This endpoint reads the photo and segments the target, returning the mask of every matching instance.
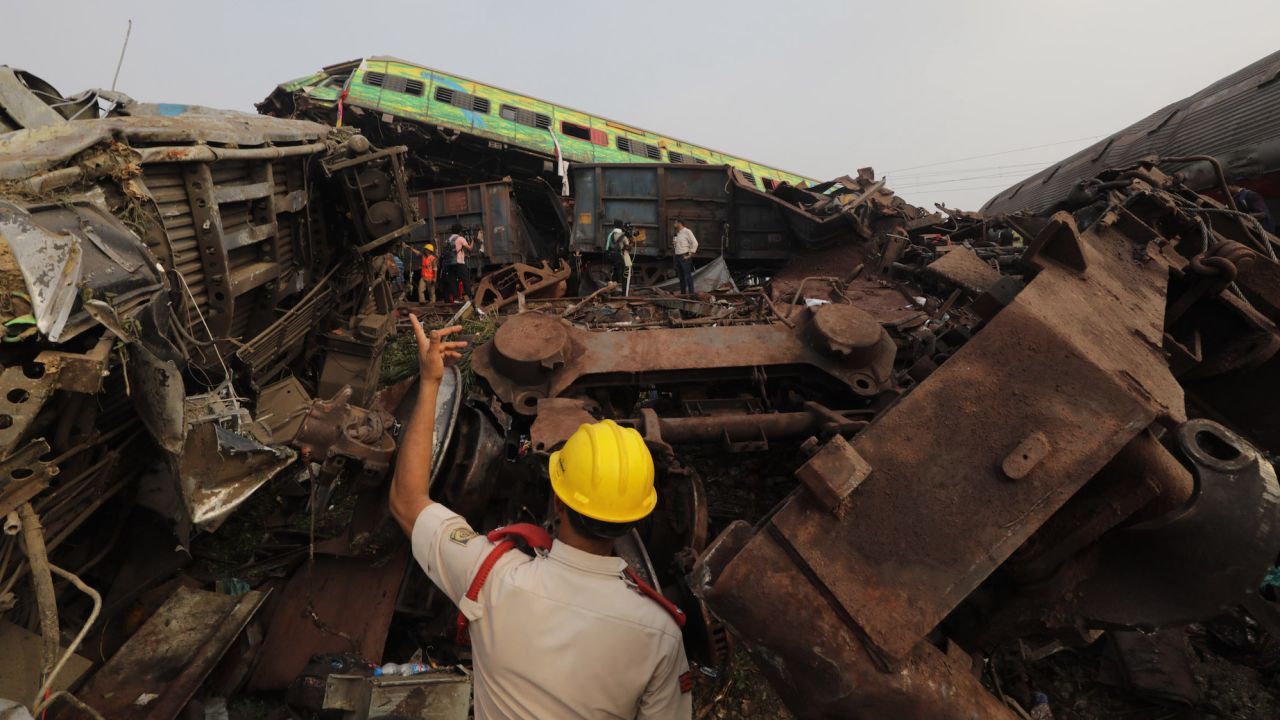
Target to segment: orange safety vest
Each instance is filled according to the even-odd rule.
[[[437,258],[433,255],[424,255],[422,259],[421,276],[424,281],[433,283],[436,279],[436,264]]]

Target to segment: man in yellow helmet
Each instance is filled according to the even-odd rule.
[[[581,426],[551,458],[549,472],[559,530],[548,551],[532,558],[520,552],[502,553],[497,531],[488,536],[478,534],[460,516],[428,498],[428,485],[437,394],[446,361],[457,359],[464,343],[445,340],[458,326],[425,333],[415,316],[410,318],[418,341],[421,378],[417,402],[401,442],[390,494],[391,512],[410,538],[414,555],[429,577],[459,607],[473,647],[476,719],[509,718],[690,718],[692,680],[677,621],[683,622],[678,611],[629,572],[626,561],[613,555],[614,541],[651,512],[657,503],[652,456],[637,432],[608,421]]]
[[[438,261],[433,244],[427,243],[422,254],[418,290],[418,302],[423,303],[429,302],[436,303],[436,278]]]

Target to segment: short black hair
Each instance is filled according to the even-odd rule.
[[[613,224],[614,228],[621,229],[623,226],[623,221],[619,219],[614,219]]]
[[[633,527],[635,523],[616,523],[603,521],[588,517],[571,508],[566,503],[565,508],[570,524],[578,534],[591,539],[615,539],[624,535]]]
[[[685,224],[683,219],[679,217],[678,217],[673,220],[673,223],[678,224],[684,225]]]
[[[462,226],[458,223],[454,223],[450,228],[450,232],[454,234],[461,234],[462,230]]]

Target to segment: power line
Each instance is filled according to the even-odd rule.
[[[997,152],[970,156],[966,157],[897,169],[885,173],[900,172],[914,169],[932,167],[971,160],[1012,154],[1029,150],[1051,147],[1099,139],[1105,136],[1096,135],[1085,137],[1060,141]]]
[[[959,182],[999,178],[1021,178],[1025,177],[1025,173],[1020,171],[988,174],[984,174],[941,180],[932,180],[921,182],[889,183],[890,188],[922,187],[926,187],[951,184]]]
[[[935,189],[926,189],[922,190],[914,189],[908,189],[900,193],[895,189],[895,193],[903,195],[931,195],[948,194],[963,191],[997,189],[1006,189],[1010,186],[1007,184],[985,184],[981,185],[976,185]]]
[[[1037,167],[1045,167],[1057,161],[1053,160],[1044,160],[1021,163],[968,167],[943,170],[935,170],[923,172],[912,172],[898,171],[894,173],[899,177],[912,178],[932,176],[945,176],[977,171]]]

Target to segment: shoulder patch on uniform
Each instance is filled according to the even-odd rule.
[[[679,681],[681,692],[683,695],[691,692],[693,685],[693,677],[691,671],[687,671],[679,676]]]
[[[479,534],[470,528],[463,527],[454,529],[449,535],[449,539],[453,542],[460,545],[464,545]]]

